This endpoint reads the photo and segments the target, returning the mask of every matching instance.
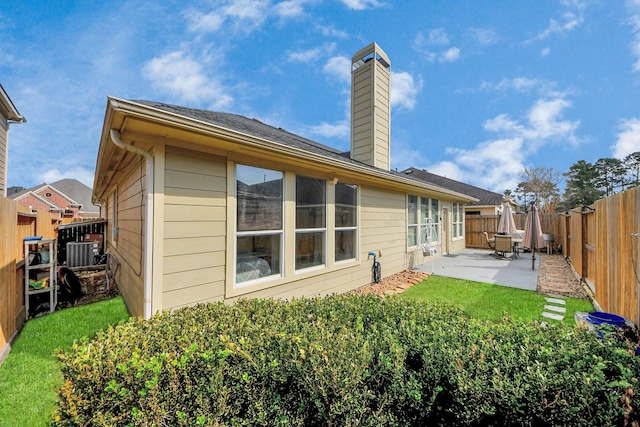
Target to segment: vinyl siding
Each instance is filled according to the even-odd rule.
[[[226,161],[215,156],[167,146],[165,161],[164,227],[163,232],[162,309],[170,309],[194,303],[219,300],[224,298],[225,263],[226,255],[225,241],[226,225]]]
[[[146,175],[144,162],[136,159],[127,169],[121,172],[123,177],[119,182],[117,189],[118,215],[117,224],[114,224],[113,211],[114,196],[112,191],[109,197],[104,211],[107,215],[109,227],[107,234],[107,240],[109,244],[109,251],[115,254],[119,261],[119,265],[115,280],[132,316],[143,316],[144,288],[144,268],[142,258],[142,251],[144,235],[144,225],[143,221],[145,213]],[[117,242],[113,240],[112,230],[114,225],[119,227]]]

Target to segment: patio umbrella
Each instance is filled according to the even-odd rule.
[[[535,250],[544,247],[543,233],[542,232],[538,210],[535,202],[531,202],[531,206],[527,215],[525,223],[525,231],[523,239],[523,246],[532,251],[532,269],[534,268],[535,256]]]
[[[498,228],[498,233],[502,233],[511,235],[516,233],[516,226],[511,207],[508,202],[503,202],[502,208],[502,212],[499,223]]]

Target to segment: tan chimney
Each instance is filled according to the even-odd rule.
[[[390,61],[387,55],[375,42],[358,51],[352,58],[351,133],[351,158],[382,169],[390,170]]]

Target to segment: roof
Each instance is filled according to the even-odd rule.
[[[163,134],[167,133],[167,126],[171,125],[178,129],[207,134],[211,136],[222,136],[227,140],[243,146],[265,150],[288,156],[289,159],[298,158],[324,165],[330,170],[341,168],[358,173],[364,173],[397,185],[409,185],[444,194],[458,200],[469,202],[476,199],[471,196],[396,172],[378,168],[350,158],[350,153],[342,151],[289,132],[282,128],[271,126],[261,121],[236,114],[196,109],[146,100],[125,100],[109,97],[101,142],[98,155],[94,185],[94,198],[99,199],[103,196],[106,184],[109,180],[109,158],[113,156],[113,144],[109,144],[110,130],[122,126],[126,117],[163,126]],[[126,127],[131,130],[131,122]]]
[[[81,205],[81,212],[99,213],[99,207],[93,204],[91,199],[92,189],[75,179],[63,179],[50,184],[43,183],[27,189],[7,195],[9,198],[17,200],[30,193],[54,207],[54,205],[51,201],[38,196],[36,192],[44,187],[49,187],[59,193],[73,204]],[[62,210],[67,206],[56,206],[58,208]]]
[[[411,167],[403,171],[402,173],[412,176],[417,179],[432,183],[457,192],[469,195],[479,200],[468,204],[470,206],[501,205],[503,201],[503,195],[471,185],[428,172],[425,170]]]
[[[26,122],[26,119],[22,116],[21,116],[13,103],[4,89],[0,83],[0,113],[8,120],[13,122],[20,123]]]

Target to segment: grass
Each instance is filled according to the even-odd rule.
[[[63,381],[55,350],[59,348],[69,347],[74,341],[84,337],[92,337],[99,331],[128,318],[129,315],[121,296],[87,305],[65,309],[27,322],[18,336],[10,353],[0,368],[0,426],[48,426],[57,399],[56,390]]]
[[[534,292],[497,285],[431,275],[428,279],[410,288],[405,292],[401,294],[403,298],[407,298],[447,303],[458,307],[466,312],[470,317],[479,319],[496,321],[502,319],[504,312],[509,313],[514,320],[525,322],[542,319],[541,314],[546,303],[545,296]],[[589,300],[566,298],[565,324],[575,325],[574,316],[574,311],[593,311],[593,306]]]

